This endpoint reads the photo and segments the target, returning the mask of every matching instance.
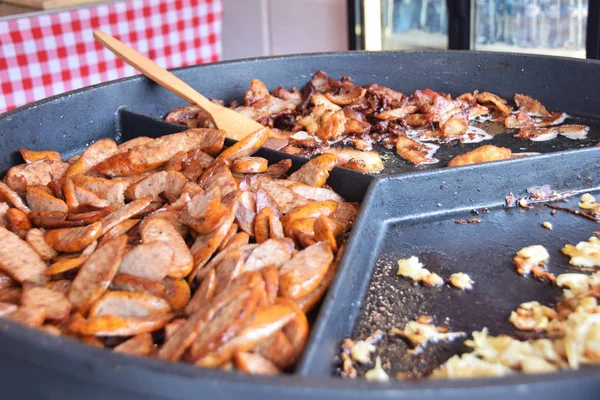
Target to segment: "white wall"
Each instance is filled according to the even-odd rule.
[[[223,56],[225,60],[269,55],[348,50],[347,25],[347,0],[224,0],[223,43]]]

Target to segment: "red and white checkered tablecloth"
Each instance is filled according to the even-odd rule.
[[[27,103],[75,89],[106,81],[133,75],[137,73],[134,69],[116,57],[93,38],[93,30],[100,29],[117,38],[151,58],[163,67],[170,68],[218,61],[221,56],[222,0],[132,0],[76,9],[60,11],[55,13],[0,21],[0,113]]]

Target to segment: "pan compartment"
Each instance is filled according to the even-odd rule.
[[[423,315],[434,316],[434,324],[449,327],[451,331],[465,331],[469,337],[471,332],[487,326],[492,334],[508,333],[517,337],[528,338],[524,333],[517,334],[508,320],[510,312],[523,302],[536,300],[545,305],[554,305],[561,293],[559,289],[530,277],[523,278],[517,274],[512,259],[521,248],[535,244],[544,245],[550,253],[549,270],[556,275],[568,272],[568,258],[560,254],[560,249],[567,243],[575,244],[587,240],[598,227],[597,222],[560,211],[553,217],[550,209],[542,205],[526,210],[519,207],[506,209],[504,205],[505,196],[512,191],[517,197],[525,196],[527,187],[547,184],[559,192],[572,191],[579,192],[561,206],[576,208],[580,194],[586,192],[597,193],[600,188],[600,149],[589,149],[578,153],[559,153],[534,159],[525,159],[426,173],[383,178],[373,184],[363,203],[363,212],[356,223],[336,278],[328,294],[300,369],[300,374],[312,376],[333,375],[335,367],[334,359],[344,338],[363,339],[379,328],[385,332],[394,327],[402,329],[407,322]],[[422,360],[407,353],[408,347],[401,341],[388,341],[384,339],[378,347],[384,366],[391,361],[391,372],[427,373],[454,354],[464,351],[462,340],[425,346]],[[427,268],[447,279],[453,272],[465,272],[475,280],[474,290],[465,292],[445,285],[439,287],[414,287],[409,280],[396,275],[397,260],[417,255]],[[479,217],[480,223],[460,225],[454,221]],[[489,208],[486,214],[472,215],[471,209]],[[553,230],[544,229],[540,224],[545,221],[553,222]]]

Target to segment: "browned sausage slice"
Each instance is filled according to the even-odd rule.
[[[329,176],[329,172],[337,165],[338,160],[336,154],[323,154],[311,160],[305,164],[297,171],[293,173],[289,176],[289,180],[299,182],[310,186],[319,187],[324,186]]]
[[[178,360],[196,338],[200,330],[206,321],[212,319],[216,312],[238,295],[243,292],[264,284],[258,273],[253,272],[243,274],[228,286],[226,290],[214,297],[210,303],[200,307],[200,309],[190,316],[186,322],[179,328],[175,332],[165,343],[158,353],[158,358],[173,360]]]
[[[26,201],[30,210],[34,212],[50,212],[54,211],[63,212],[68,212],[67,204],[62,200],[57,198],[52,195],[47,187],[43,186],[39,186],[28,186],[26,193]]]
[[[18,282],[22,283],[26,280],[39,284],[45,283],[47,279],[45,275],[46,265],[40,257],[27,243],[16,235],[5,228],[0,226],[0,270],[6,273]]]
[[[0,317],[2,317],[11,313],[17,310],[18,306],[15,304],[3,302],[0,302]]]
[[[157,241],[167,244],[173,251],[173,260],[168,271],[167,275],[173,278],[183,278],[187,276],[193,268],[194,260],[191,252],[181,235],[177,231],[169,221],[157,218],[146,221],[142,227],[141,233],[142,241],[146,243]]]
[[[160,281],[166,277],[174,257],[174,253],[171,247],[166,243],[159,241],[151,241],[134,247],[125,253],[119,267],[119,273],[133,275],[152,280]]]
[[[325,276],[317,288],[304,297],[295,300],[296,303],[303,312],[307,313],[312,310],[317,303],[323,298],[335,276],[335,275],[345,248],[341,246],[337,253],[334,260],[329,267]]]
[[[46,317],[46,308],[37,306],[22,306],[17,309],[9,314],[6,315],[6,318],[8,318],[27,326],[37,328],[43,325]]]
[[[106,232],[99,240],[100,244],[102,244],[109,240],[113,239],[116,237],[127,234],[130,230],[134,228],[140,221],[139,219],[127,219],[120,223],[115,226]]]
[[[255,352],[260,354],[265,358],[280,368],[287,368],[295,362],[295,351],[287,337],[282,330],[278,330],[275,334],[261,342],[255,349]]]
[[[100,236],[103,231],[103,226],[101,220],[90,225],[86,226],[71,228],[56,229],[48,231],[45,235],[46,242],[58,251],[72,253],[80,251],[84,249],[96,240]]]
[[[276,333],[280,329],[296,316],[294,310],[289,306],[282,304],[275,304],[258,308],[251,317],[244,325],[237,335],[201,358],[196,363],[196,365],[206,367],[215,367],[229,360],[235,352],[249,351],[253,349],[260,343]]]
[[[219,248],[219,251],[226,249],[241,248],[248,244],[250,239],[249,235],[245,232],[238,232],[231,238],[227,242],[223,242]]]
[[[127,354],[139,356],[147,356],[151,354],[155,347],[152,337],[150,333],[146,332],[135,336],[117,346],[113,350],[114,352]]]
[[[171,196],[178,198],[181,194],[184,186],[186,182],[186,178],[181,173],[173,171],[162,171],[153,174],[131,185],[125,193],[125,197],[130,200],[152,196],[154,201],[158,200],[158,195],[168,190]]]
[[[236,368],[241,371],[251,374],[264,375],[276,375],[281,371],[273,363],[259,354],[246,352],[239,352],[234,354],[233,359]]]
[[[44,237],[44,232],[37,228],[33,228],[28,231],[26,236],[26,240],[29,245],[38,253],[43,260],[50,260],[56,257],[58,254],[54,248],[47,243]]]
[[[330,200],[320,201],[311,202],[305,205],[297,207],[291,211],[281,219],[282,224],[285,230],[292,221],[299,219],[312,218],[316,218],[322,215],[328,216],[336,210],[338,206],[337,202]]]
[[[32,163],[38,161],[46,159],[52,161],[61,162],[62,160],[60,153],[53,151],[39,151],[29,150],[21,147],[20,151],[21,155],[26,163]]]
[[[111,180],[97,177],[96,176],[78,175],[71,178],[75,186],[82,186],[92,192],[99,198],[107,200],[117,208],[122,206],[124,203],[124,193],[130,183],[126,181]]]
[[[19,195],[11,188],[4,183],[0,181],[0,195],[16,208],[26,213],[28,213],[31,211],[23,201]]]
[[[21,298],[21,303],[23,306],[34,307],[41,307],[45,309],[46,318],[54,320],[62,320],[68,316],[72,307],[66,296],[59,292],[43,287],[35,287],[23,290]]]
[[[252,237],[254,237],[254,227],[256,215],[256,195],[251,192],[242,192],[238,197],[238,206],[236,214],[236,221],[240,229],[247,233]]]
[[[265,158],[259,157],[241,157],[234,160],[231,167],[233,173],[238,173],[242,174],[257,173],[262,173],[268,171],[268,162]]]
[[[313,226],[314,234],[314,239],[317,241],[324,241],[328,243],[334,252],[337,251],[337,243],[334,232],[335,228],[332,222],[325,214],[321,214],[315,221]]]
[[[169,303],[174,310],[178,310],[183,309],[190,300],[191,292],[190,288],[187,282],[183,279],[175,279],[168,277],[162,281],[166,288],[165,298]]]
[[[82,266],[73,282],[69,295],[69,299],[75,308],[80,312],[85,314],[94,302],[101,297],[108,288],[115,275],[124,253],[126,245],[126,236],[121,236],[107,242],[96,250]]]
[[[257,306],[261,292],[261,287],[254,287],[253,289],[245,291],[238,295],[216,312],[213,318],[206,323],[193,343],[190,348],[187,357],[188,361],[194,361],[199,359],[210,352],[216,349],[225,341],[236,334],[242,325],[253,313]]]
[[[166,298],[166,286],[164,283],[146,279],[136,276],[125,274],[119,274],[115,276],[110,285],[110,289],[144,293],[161,298]]]
[[[189,301],[184,310],[186,315],[191,315],[198,311],[203,307],[208,305],[214,297],[215,293],[216,281],[216,277],[215,270],[211,269],[202,281],[199,287]]]
[[[157,314],[144,317],[120,317],[112,315],[106,315],[88,319],[89,320],[82,319],[76,320],[68,327],[72,331],[83,335],[106,336],[130,336],[148,332],[152,332],[163,328],[175,316],[171,313],[166,314]]]
[[[303,351],[308,338],[309,326],[305,313],[298,307],[294,301],[284,298],[278,298],[275,304],[284,304],[294,309],[295,313],[295,317],[283,327],[283,331],[292,346],[294,350],[294,362],[299,358]]]
[[[8,170],[4,181],[13,189],[20,192],[25,192],[27,186],[32,185],[46,185],[51,182],[53,176],[57,180],[61,180],[70,164],[67,163],[45,159],[36,162],[14,166]]]
[[[214,253],[222,242],[225,236],[229,230],[233,222],[234,214],[228,219],[224,220],[220,226],[212,232],[206,235],[199,235],[190,249],[194,260],[194,267],[187,280],[191,282],[195,279]]]
[[[325,242],[319,242],[299,252],[290,260],[283,265],[280,270],[280,295],[284,297],[288,297],[292,299],[298,299],[307,295],[312,291],[317,288],[323,279],[333,259],[333,255],[329,244]]]
[[[240,248],[235,248],[225,252],[225,256],[219,265],[215,269],[216,276],[215,293],[217,294],[221,292],[236,278],[244,271],[244,259]]]
[[[244,138],[225,150],[217,157],[217,161],[223,161],[228,164],[237,159],[254,154],[257,151],[261,148],[269,136],[270,132],[269,128],[263,128],[244,137]]]
[[[150,196],[145,198],[135,200],[120,208],[116,211],[103,218],[102,223],[102,234],[104,234],[117,225],[126,220],[133,217],[136,214],[143,210],[150,205],[152,199]]]
[[[273,304],[277,296],[279,288],[279,273],[278,268],[275,264],[271,264],[260,269],[260,273],[265,283],[266,296],[268,304]]]
[[[148,294],[124,291],[112,291],[106,293],[97,301],[93,305],[90,309],[88,317],[91,318],[106,315],[113,315],[123,317],[145,317],[150,315],[167,313],[171,311],[171,307],[168,302],[164,299],[157,297]]]
[[[110,157],[99,164],[95,165],[94,170],[101,173],[112,177],[119,176],[130,176],[152,170],[166,163],[176,154],[182,151],[186,152],[197,148],[210,153],[214,153],[215,149],[221,149],[224,138],[224,132],[210,129],[191,129],[186,131],[161,137],[132,148],[125,152],[118,153]]]
[[[282,239],[269,239],[260,244],[257,248],[254,249],[247,259],[244,267],[246,271],[259,270],[269,265],[274,265],[278,268],[280,267],[291,258],[292,252],[294,249],[294,244],[292,240],[288,238]]]
[[[77,175],[84,175],[94,166],[117,152],[117,145],[113,139],[105,138],[97,141],[90,145],[68,169],[65,174],[66,177]]]

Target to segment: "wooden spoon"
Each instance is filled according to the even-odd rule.
[[[261,124],[232,110],[213,103],[180,79],[168,71],[133,49],[111,36],[97,29],[93,34],[96,39],[121,59],[139,71],[145,76],[184,99],[189,102],[198,105],[211,116],[213,121],[218,128],[226,131],[226,137],[237,140],[239,140],[252,133],[260,129],[264,128]]]

